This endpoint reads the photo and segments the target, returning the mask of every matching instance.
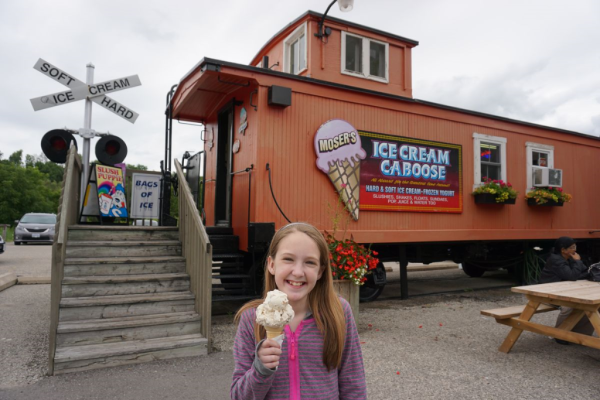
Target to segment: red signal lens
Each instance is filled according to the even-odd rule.
[[[110,155],[108,156],[113,156],[119,152],[120,150],[120,145],[118,142],[114,141],[110,141],[106,143],[105,150],[106,154]]]
[[[55,151],[62,151],[66,149],[67,148],[67,144],[65,140],[61,137],[51,137],[50,142],[51,148]]]

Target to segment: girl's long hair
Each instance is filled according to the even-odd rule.
[[[281,228],[274,236],[268,251],[268,256],[275,260],[280,242],[291,233],[300,232],[310,237],[317,245],[320,256],[320,266],[322,273],[315,286],[308,296],[309,305],[316,323],[317,327],[323,336],[323,364],[330,370],[340,367],[346,332],[346,325],[345,316],[342,306],[333,286],[333,280],[329,260],[329,250],[323,235],[314,226],[304,223],[292,223]],[[235,320],[238,324],[241,316],[247,309],[255,308],[262,304],[268,292],[277,288],[274,276],[268,270],[268,258],[264,268],[264,289],[262,299],[256,299],[245,304],[236,314]],[[257,343],[267,336],[264,327],[254,322],[254,329],[255,337]]]

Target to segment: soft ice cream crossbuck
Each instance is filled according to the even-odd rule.
[[[360,176],[360,161],[366,158],[366,152],[362,147],[360,137],[356,129],[349,122],[339,119],[334,119],[326,122],[319,128],[315,136],[314,144],[317,157],[316,163],[318,168],[329,176],[331,181],[354,220],[358,220],[359,216]]]

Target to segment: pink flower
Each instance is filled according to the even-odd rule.
[[[346,183],[342,183],[341,186],[341,188],[343,188],[347,187],[347,184]]]

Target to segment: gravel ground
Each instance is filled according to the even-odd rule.
[[[49,277],[51,274],[51,259],[52,245],[37,243],[15,246],[13,242],[7,242],[4,254],[0,254],[0,273],[9,272],[14,272],[19,276],[45,276]]]
[[[41,379],[47,372],[50,299],[50,285],[17,285],[0,292],[0,388],[11,387],[31,384]]]
[[[461,271],[438,271],[411,275],[411,293],[443,287],[458,289],[456,293],[417,297],[402,301],[394,298],[399,292],[398,283],[392,280],[382,296],[383,300],[361,305],[358,326],[362,344],[370,399],[514,399],[600,399],[600,382],[598,378],[600,351],[576,345],[561,346],[542,336],[525,331],[509,355],[497,351],[509,328],[481,315],[479,310],[522,304],[524,299],[507,289],[475,290],[486,281],[465,278]],[[213,317],[214,352],[207,357],[172,360],[52,377],[45,376],[47,365],[50,285],[17,285],[0,293],[0,400],[43,399],[161,399],[173,397],[180,399],[227,399],[233,365],[231,352],[235,329],[232,311]],[[23,257],[40,257],[34,266],[20,271],[29,274],[37,269],[42,270],[47,247],[27,246]],[[499,271],[488,275],[487,285],[506,285],[510,280]],[[557,312],[535,315],[534,320],[553,325]],[[0,271],[8,267],[0,257]]]
[[[422,297],[405,301],[389,300],[361,304],[358,327],[362,345],[370,399],[514,399],[600,399],[600,382],[597,377],[600,366],[600,351],[582,346],[559,346],[547,337],[525,332],[509,354],[502,353],[497,350],[509,331],[508,327],[498,324],[491,318],[481,316],[479,310],[523,304],[523,296],[512,294],[507,288],[494,290]],[[214,317],[213,331],[215,348],[230,352],[235,331],[231,316]],[[557,312],[535,315],[534,321],[552,325],[555,320]]]

